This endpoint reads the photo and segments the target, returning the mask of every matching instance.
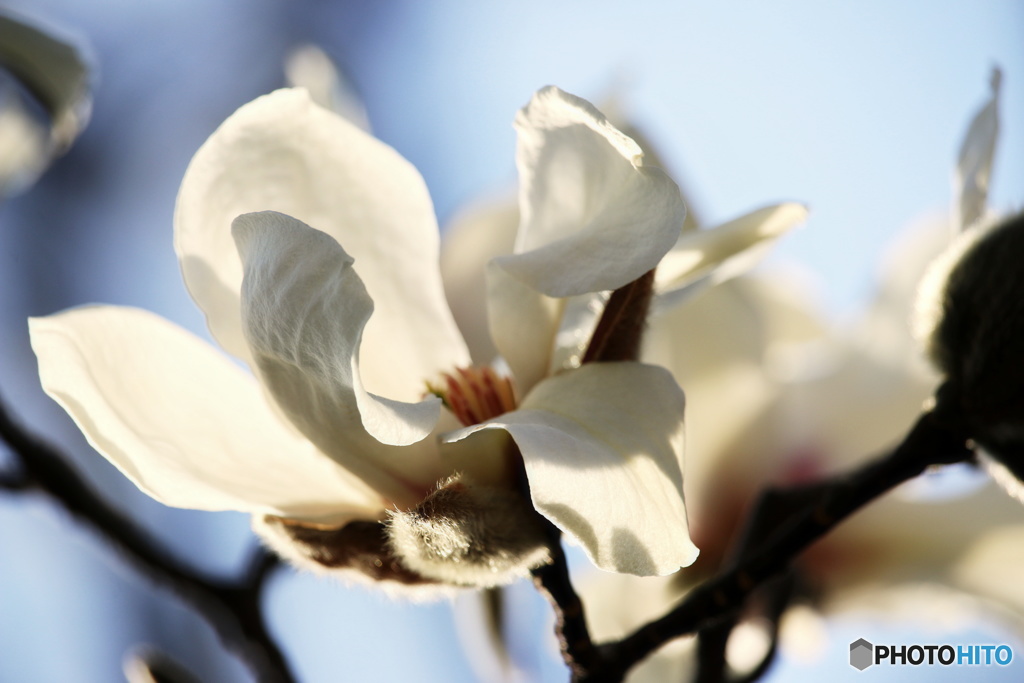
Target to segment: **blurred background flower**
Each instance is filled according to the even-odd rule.
[[[1024,183],[1024,85],[1024,7],[1011,1],[826,4],[797,0],[775,3],[630,3],[619,6],[530,0],[500,4],[254,0],[126,2],[122,0],[5,0],[4,7],[31,16],[92,47],[95,87],[90,126],[32,189],[0,205],[0,389],[21,417],[64,447],[94,484],[129,510],[166,543],[211,571],[234,572],[253,541],[245,516],[171,510],[149,500],[89,449],[60,409],[41,394],[24,319],[95,301],[144,307],[204,335],[202,318],[185,294],[170,240],[174,198],[187,162],[213,129],[240,105],[286,82],[285,63],[296,47],[313,42],[340,65],[362,100],[372,130],[422,170],[442,224],[470,199],[511,190],[515,175],[512,117],[536,89],[550,82],[596,102],[614,94],[628,118],[649,136],[705,226],[715,224],[767,203],[795,199],[811,204],[808,225],[785,238],[765,267],[792,259],[810,269],[803,283],[831,326],[868,300],[879,255],[902,227],[950,207],[950,174],[967,117],[985,96],[990,66],[1003,66],[1003,131],[989,204],[999,212],[1021,206]],[[207,681],[247,680],[242,667],[221,651],[210,629],[173,599],[153,590],[98,542],[45,500],[0,495],[0,680],[116,681],[124,654],[141,642],[152,642]],[[473,680],[478,674],[458,643],[452,612],[447,605],[409,607],[307,576],[282,573],[270,585],[268,614],[302,681],[361,680]],[[511,641],[511,655],[529,680],[566,680],[548,633],[547,606],[524,584],[511,588],[508,619],[521,627]],[[858,637],[904,643],[922,637],[922,624],[880,624],[867,617],[837,626],[816,667],[785,659],[772,674],[782,680],[858,675],[845,664],[848,643]],[[957,671],[917,669],[914,680],[955,680]],[[989,672],[1018,679],[1020,665]]]

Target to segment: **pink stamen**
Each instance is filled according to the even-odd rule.
[[[491,367],[478,368],[469,368],[457,368],[454,372],[442,374],[444,390],[434,392],[441,396],[452,413],[462,424],[468,426],[480,423],[511,411],[516,407],[513,388],[509,378],[499,376]]]

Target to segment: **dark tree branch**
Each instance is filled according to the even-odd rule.
[[[574,680],[590,671],[598,663],[596,651],[587,626],[582,602],[572,586],[565,555],[561,544],[559,531],[553,524],[544,520],[549,532],[549,544],[552,561],[532,571],[534,582],[538,589],[550,602],[555,612],[556,618],[555,630],[563,657],[572,674]]]
[[[737,622],[737,617],[733,616],[700,630],[697,635],[697,656],[695,680],[699,683],[724,683],[727,679],[727,662],[726,651],[729,638]]]
[[[11,491],[18,491],[26,489],[30,484],[26,476],[21,472],[10,472],[0,471],[0,489]]]
[[[792,598],[796,580],[796,575],[789,573],[763,587],[767,589],[767,603],[764,610],[770,628],[769,639],[769,648],[761,662],[750,672],[736,679],[733,683],[753,683],[761,678],[768,670],[774,661],[778,651],[780,628],[780,621]]]
[[[752,683],[764,675],[773,662],[777,652],[780,619],[790,603],[797,580],[796,570],[792,570],[765,582],[750,597],[756,608],[747,612],[746,617],[753,615],[763,619],[769,626],[769,647],[762,660],[750,672],[737,676],[731,676],[727,656],[727,645],[734,629],[741,620],[741,615],[737,612],[699,631],[697,635],[697,668],[695,678],[696,683]]]
[[[749,516],[736,544],[725,566],[734,568],[750,558],[761,542],[775,530],[790,522],[800,512],[803,507],[816,500],[817,488],[810,487],[783,491],[768,490],[763,493],[754,508],[755,512]],[[741,618],[738,611],[703,629],[697,633],[697,667],[695,680],[699,683],[722,683],[729,680],[726,649],[730,635]],[[755,597],[763,597],[766,604],[763,610],[772,630],[772,642],[768,655],[757,669],[766,670],[774,657],[779,620],[787,605],[795,578],[791,571],[783,576],[760,587]],[[757,680],[748,674],[742,680]]]
[[[272,574],[278,569],[282,567],[282,562],[279,556],[267,550],[261,545],[254,548],[249,559],[249,563],[241,582],[242,588],[258,596],[262,593],[263,587]]]
[[[0,399],[0,436],[20,460],[23,474],[22,485],[7,490],[38,491],[49,495],[79,520],[91,526],[116,547],[133,566],[154,583],[173,592],[194,609],[214,628],[223,644],[245,662],[261,683],[291,683],[294,679],[283,655],[267,630],[260,606],[260,593],[263,582],[279,561],[261,548],[257,550],[242,580],[226,580],[210,576],[186,564],[161,545],[145,530],[94,492],[56,449],[30,433],[14,420],[4,403]]]

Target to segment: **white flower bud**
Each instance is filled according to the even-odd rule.
[[[457,474],[444,482],[414,510],[393,512],[387,527],[392,551],[406,567],[423,576],[448,584],[463,586],[489,587],[508,583],[549,561],[546,533],[542,520],[526,498],[516,491],[473,484]]]

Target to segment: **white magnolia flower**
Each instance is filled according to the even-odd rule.
[[[692,562],[697,552],[688,536],[682,489],[683,395],[667,371],[637,362],[594,363],[552,375],[549,360],[566,298],[621,287],[653,269],[677,240],[684,213],[677,186],[662,172],[643,165],[641,150],[583,100],[549,87],[538,92],[516,119],[523,219],[515,252],[488,267],[492,328],[514,377],[500,377],[491,369],[474,368],[444,300],[438,265],[438,233],[427,188],[416,170],[393,150],[336,115],[313,104],[304,91],[281,90],[240,108],[200,148],[183,178],[175,219],[175,245],[187,286],[220,346],[255,372],[255,378],[198,338],[149,312],[114,306],[80,308],[30,322],[44,389],[68,411],[92,445],[149,495],[169,505],[208,510],[238,510],[286,519],[303,528],[339,528],[352,520],[382,521],[388,511],[411,511],[455,472],[475,483],[516,492],[516,471],[524,468],[534,508],[579,542],[600,568],[639,574],[666,574]],[[425,390],[427,382],[439,387],[448,408]]]

